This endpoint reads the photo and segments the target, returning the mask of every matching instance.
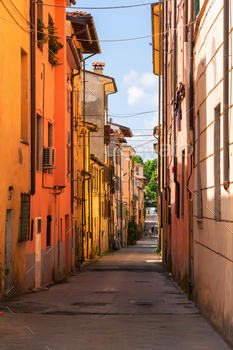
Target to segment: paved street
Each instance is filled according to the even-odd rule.
[[[68,276],[63,282],[53,285],[46,291],[21,295],[1,302],[0,309],[5,313],[0,318],[0,350],[31,349],[45,349],[112,350],[125,349],[129,350],[142,349],[180,349],[213,349],[220,350],[229,348],[204,320],[195,306],[180,289],[175,286],[162,267],[159,255],[155,253],[156,244],[155,237],[150,238],[146,237],[139,241],[137,246],[125,248],[107,255],[84,267],[72,276]]]

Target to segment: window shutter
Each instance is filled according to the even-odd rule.
[[[18,241],[21,242],[29,240],[30,219],[30,195],[28,194],[21,194],[21,210],[19,226],[19,234]]]

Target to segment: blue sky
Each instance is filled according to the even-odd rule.
[[[153,141],[141,147],[135,147],[154,139],[152,135],[154,125],[157,125],[157,113],[155,112],[136,116],[129,118],[116,118],[121,115],[152,111],[158,110],[158,78],[153,75],[151,37],[132,41],[105,43],[100,41],[102,40],[134,38],[151,35],[151,15],[150,6],[135,7],[137,8],[106,10],[80,10],[91,13],[94,19],[100,43],[102,53],[93,57],[86,62],[86,69],[92,70],[92,62],[98,61],[105,62],[105,68],[103,73],[115,78],[118,90],[116,94],[109,96],[109,108],[113,115],[109,112],[114,122],[130,127],[133,133],[138,136],[127,140],[143,158],[152,160],[155,156],[153,149]],[[107,0],[76,0],[76,7],[96,7],[115,6],[141,4],[148,0],[129,0],[125,1]]]

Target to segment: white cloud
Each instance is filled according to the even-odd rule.
[[[128,85],[135,81],[138,77],[138,73],[135,70],[131,69],[129,73],[130,74],[126,74],[123,79],[124,83],[124,84]]]
[[[154,127],[158,125],[158,112],[155,112],[153,118],[149,120],[148,119],[144,119],[144,123],[146,124],[144,124],[146,129],[152,129],[152,131]]]
[[[128,105],[132,106],[136,106],[151,107],[151,106],[155,107],[158,103],[158,78],[154,74],[150,72],[146,72],[140,75],[135,70],[131,69],[129,73],[124,76],[124,83],[129,86],[127,90],[128,96]]]
[[[157,86],[158,84],[158,80],[156,76],[152,73],[148,72],[146,72],[141,75],[140,80],[141,85],[145,88],[153,88]]]
[[[136,86],[132,86],[127,90],[128,96],[128,103],[129,105],[133,105],[138,104],[147,97],[145,92],[140,88]]]

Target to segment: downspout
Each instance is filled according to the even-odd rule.
[[[74,98],[73,99],[74,89],[74,77],[71,77],[72,92],[71,93],[71,116],[70,120],[71,124],[70,128],[71,136],[71,183],[71,209],[72,227],[74,227],[76,233],[76,228],[75,223],[73,219],[73,215],[74,211],[73,209],[74,197],[74,184],[73,179],[77,178],[76,177],[76,174],[74,174],[74,149],[73,151],[74,145],[73,129],[74,123],[74,113],[73,108],[74,108],[73,104]],[[73,231],[73,228],[72,231],[72,260],[71,258],[72,263],[71,266],[73,266],[72,272],[74,271],[75,267],[75,262],[76,256],[74,248],[75,246]],[[73,71],[72,69],[72,73],[73,75]]]
[[[85,75],[86,69],[85,70],[86,65],[85,62],[87,61],[86,60],[94,56],[96,54],[91,54],[93,55],[90,55],[84,59],[83,60],[83,126],[84,130],[83,137],[83,181],[83,193],[82,204],[83,202],[82,209],[82,261],[84,261],[84,241],[85,233],[84,226],[86,226],[85,199],[86,192],[85,189],[85,132],[86,112],[86,105],[85,107],[86,99],[85,93],[86,89],[86,83],[85,78],[86,80],[86,73]]]
[[[71,139],[71,177],[71,214],[73,217],[73,210],[74,194],[73,192],[74,188],[74,184],[73,179],[75,179],[74,172],[74,168],[73,159],[74,153],[73,149],[74,145],[73,128],[74,122],[73,103],[73,98],[74,82],[72,77],[71,80],[72,89],[71,96],[71,116],[70,121]],[[73,71],[72,69],[72,73],[73,75]],[[72,221],[72,225],[73,227],[73,223]],[[72,241],[73,243],[73,240]]]
[[[229,70],[229,0],[224,0],[223,19],[223,181],[224,189],[229,193],[229,131],[228,118],[229,110],[228,112],[229,99],[228,94],[229,96],[229,84],[228,86],[229,80],[228,76]]]
[[[30,36],[31,56],[31,189],[30,194],[33,195],[35,194],[35,117],[36,93],[35,84],[36,84],[35,80],[36,80],[35,66],[36,62],[35,53],[35,37],[36,33],[35,16],[35,2],[32,0],[30,0],[30,12],[31,32]]]
[[[159,2],[159,34],[160,32],[159,39],[159,138],[158,157],[158,193],[160,196],[160,206],[159,225],[159,246],[162,251],[162,248],[161,230],[163,226],[162,211],[162,198],[163,200],[161,189],[161,168],[162,168],[160,151],[161,149],[161,100],[161,34],[162,36],[161,29],[161,2]]]
[[[59,187],[60,192],[51,193],[55,196],[55,202],[54,219],[54,281],[56,281],[56,275],[57,277],[56,268],[56,234],[57,218],[57,195],[60,195],[62,192],[62,187]],[[56,190],[56,188],[53,189]]]
[[[185,22],[186,26],[185,31],[185,46],[186,74],[186,83],[185,81],[186,89],[188,93],[188,84],[189,82],[188,77],[190,77],[190,82],[189,97],[187,92],[186,94],[186,99],[187,129],[187,140],[189,144],[194,142],[190,138],[190,133],[193,128],[193,79],[193,45],[192,41],[193,35],[193,17],[194,11],[193,13],[194,4],[191,0],[190,9],[191,7],[190,16],[190,20],[191,24],[190,25],[190,66],[191,68],[188,76],[188,66],[189,68],[188,59],[188,3],[185,4]],[[189,182],[191,178],[192,174],[193,166],[193,154],[191,154],[190,174],[188,178],[186,187],[189,195],[189,286],[188,293],[190,297],[192,293],[192,278],[193,254],[192,250],[193,242],[193,227],[192,229],[193,221],[193,206],[192,193],[189,187]]]
[[[168,209],[167,204],[167,144],[168,146],[167,139],[167,84],[167,54],[168,50],[166,29],[167,19],[167,2],[163,4],[163,34],[163,46],[165,45],[165,50],[163,50],[163,57],[164,61],[163,68],[163,90],[165,97],[163,97],[163,105],[165,116],[163,116],[163,118],[165,117],[165,126],[164,130],[166,146],[166,158],[163,160],[165,161],[164,172],[165,187],[163,186],[164,187],[165,195],[165,210],[164,208],[165,216],[165,222],[164,243],[164,262],[167,263],[167,214]],[[166,10],[164,10],[164,6],[166,6]],[[165,155],[163,155],[164,159]]]
[[[101,200],[101,171],[104,170],[104,167],[103,167],[99,169],[99,216],[100,220],[99,225],[100,225],[99,234],[99,252],[101,255],[101,243],[102,227],[102,210],[101,203],[102,205]]]
[[[179,219],[180,209],[180,184],[177,180],[177,167],[176,146],[176,117],[174,109],[173,116],[173,120],[174,130],[173,129],[174,137],[174,146],[173,144],[174,150],[173,148],[174,156],[174,181],[176,185],[176,190],[175,199],[176,197],[175,204],[175,212],[178,219]],[[176,0],[174,0],[173,16],[174,22],[174,70],[173,91],[174,96],[173,101],[173,110],[174,108],[175,109],[176,91],[176,74],[177,76],[176,66],[177,62],[176,57],[177,38],[176,27]]]
[[[122,191],[122,179],[121,175],[122,171],[121,168],[122,164],[121,153],[121,146],[120,149],[120,182],[119,180],[120,184],[120,190],[121,206],[121,234],[122,248],[124,247],[123,244],[123,206]]]

